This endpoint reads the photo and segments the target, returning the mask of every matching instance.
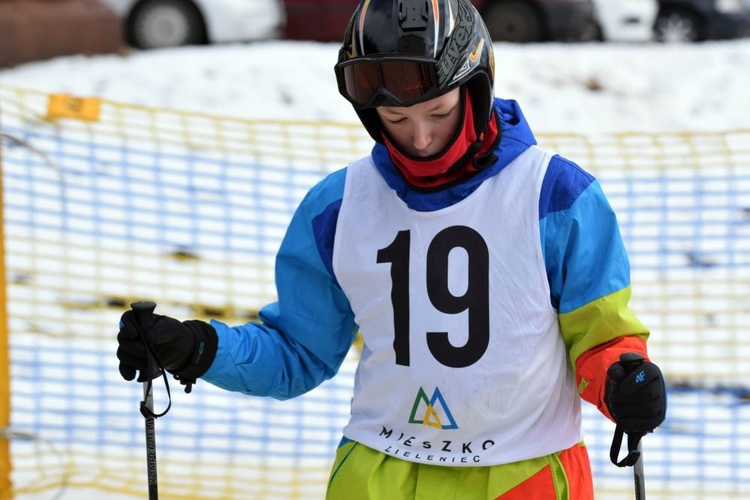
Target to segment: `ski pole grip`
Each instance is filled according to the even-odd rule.
[[[634,369],[641,364],[646,360],[642,354],[633,352],[629,352],[621,354],[619,359],[621,363],[625,369],[626,373],[630,373],[630,368]]]
[[[640,446],[640,442],[645,433],[631,432],[624,432],[622,428],[619,424],[615,427],[615,431],[610,449],[610,458],[613,464],[617,465],[618,467],[633,466],[638,463],[642,453]],[[622,375],[616,383],[620,383],[629,374],[637,370],[639,366],[645,362],[645,358],[642,354],[633,352],[620,354],[619,362],[622,367]],[[623,459],[618,461],[624,433],[627,434],[627,439],[628,455]]]
[[[151,324],[156,304],[150,301],[139,301],[131,303],[131,307],[143,341],[149,356],[148,366],[149,376],[142,372],[137,379],[138,382],[145,382],[161,376],[161,371],[159,365],[154,358],[149,347],[145,334],[146,328]]]
[[[142,325],[142,322],[150,320],[156,307],[155,303],[151,301],[139,301],[131,303],[131,308],[134,312],[137,321]]]

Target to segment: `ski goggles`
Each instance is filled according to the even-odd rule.
[[[435,67],[436,63],[434,59],[413,57],[408,59],[388,58],[358,58],[340,62],[334,67],[336,74],[340,93],[357,108],[370,108],[379,105],[409,106],[441,94]]]

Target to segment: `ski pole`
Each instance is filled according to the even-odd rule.
[[[643,461],[642,444],[641,440],[643,436],[642,435],[637,438],[637,445],[635,450],[637,454],[637,459],[633,465],[633,471],[635,494],[635,500],[646,500],[644,471],[643,466]],[[643,357],[639,355],[634,355],[621,355],[620,359],[625,366],[626,372],[629,372],[631,367],[635,369],[641,364],[643,363]],[[632,438],[628,435],[628,442]]]
[[[161,375],[161,370],[153,357],[145,335],[145,329],[150,324],[156,304],[152,302],[143,301],[131,303],[131,307],[148,357],[147,373],[141,372],[138,381],[143,383],[143,394],[144,399],[141,403],[140,410],[145,419],[145,430],[147,454],[147,465],[149,500],[158,500],[157,468],[155,434],[155,418],[153,410],[153,397],[151,380]]]
[[[635,491],[635,500],[646,500],[645,487],[645,480],[643,466],[643,456],[641,443],[639,440],[637,447],[637,451],[639,454],[638,458],[633,467]]]
[[[620,467],[629,466],[633,466],[633,474],[636,500],[646,500],[645,485],[645,479],[643,467],[643,456],[641,442],[644,433],[631,432],[627,432],[628,455],[623,460],[619,461],[617,459],[621,445],[624,432],[621,427],[617,424],[610,452],[610,456],[612,463]],[[626,373],[630,373],[637,369],[644,361],[644,357],[636,353],[626,353],[621,355],[619,359]]]

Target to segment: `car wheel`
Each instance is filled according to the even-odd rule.
[[[603,30],[597,21],[592,20],[586,23],[585,28],[580,36],[578,37],[577,41],[586,42],[603,42],[604,40]]]
[[[700,24],[696,16],[689,12],[680,10],[666,10],[659,13],[654,25],[654,32],[656,40],[663,43],[688,43],[698,41],[702,39]]]
[[[520,0],[494,0],[484,10],[482,15],[491,37],[495,41],[517,42],[521,43],[541,41],[542,37],[542,29],[540,17],[535,9],[528,2]]]
[[[203,18],[199,10],[190,1],[178,0],[144,0],[135,7],[129,18],[128,28],[129,42],[137,48],[145,49],[202,44],[207,42],[206,30]]]

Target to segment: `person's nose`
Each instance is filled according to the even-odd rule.
[[[415,149],[420,152],[424,151],[431,145],[433,138],[433,132],[429,124],[421,122],[415,123],[413,131],[412,144]]]

